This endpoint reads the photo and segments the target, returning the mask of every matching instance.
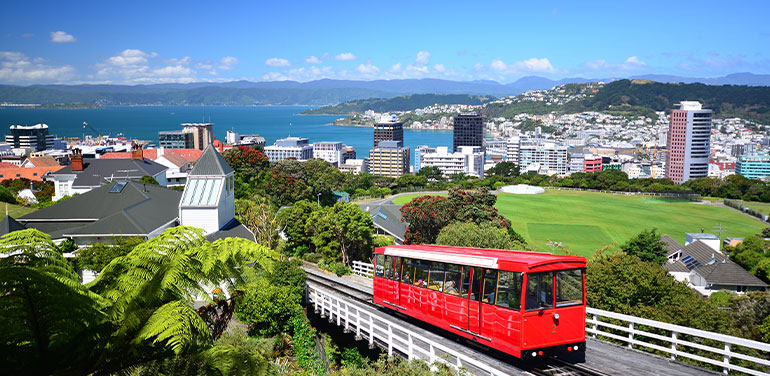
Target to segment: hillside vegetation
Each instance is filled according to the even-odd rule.
[[[391,98],[378,98],[350,101],[331,106],[327,106],[316,109],[310,109],[303,112],[303,114],[322,115],[350,115],[356,113],[362,113],[368,110],[372,110],[376,112],[403,111],[409,111],[437,104],[455,104],[478,105],[488,102],[495,98],[469,95],[458,95],[452,94],[448,95],[432,94],[414,94],[416,95],[402,96]]]

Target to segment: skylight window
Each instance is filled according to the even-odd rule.
[[[121,182],[117,182],[109,191],[109,193],[118,193],[122,192],[127,183],[128,182],[122,181]]]

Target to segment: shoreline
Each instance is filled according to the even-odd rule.
[[[419,128],[406,127],[402,128],[405,130],[422,131],[437,131],[450,132],[454,130],[452,129],[448,129],[426,128]],[[373,125],[346,125],[340,124],[328,123],[325,125],[330,126],[349,127],[368,128],[373,128]]]

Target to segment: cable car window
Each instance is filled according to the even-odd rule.
[[[572,305],[578,305],[583,304],[583,286],[582,269],[575,269],[573,270],[556,271],[556,306],[560,307]]]
[[[460,293],[461,297],[466,298],[468,297],[468,293],[469,289],[471,274],[471,268],[468,266],[462,266],[462,279],[460,287]]]
[[[500,271],[499,274],[496,305],[514,310],[520,310],[521,304],[521,295],[523,279],[523,273],[507,271]]]
[[[553,308],[553,273],[549,272],[544,273],[538,273],[528,274],[527,279],[527,285],[525,305],[526,310],[536,310],[549,308]]]
[[[484,276],[484,289],[482,297],[482,301],[489,304],[495,304],[495,300],[497,296],[497,292],[496,291],[497,287],[497,283],[498,271],[490,269],[485,269]]]
[[[384,273],[384,277],[388,279],[392,279],[393,267],[392,260],[393,262],[393,257],[391,256],[385,256]]]
[[[394,272],[393,277],[392,279],[397,282],[399,281],[401,274],[401,258],[399,257],[394,257],[394,269],[393,267]]]
[[[413,280],[415,263],[413,259],[404,258],[402,261],[403,267],[402,274],[402,278],[401,282],[409,284],[413,284]]]
[[[375,277],[383,277],[384,273],[384,268],[385,256],[383,255],[376,255],[375,260]]]
[[[473,268],[473,272],[471,289],[470,298],[472,300],[480,300],[481,294],[480,295],[481,285],[481,278],[482,268]]]
[[[437,262],[433,262],[431,266],[429,279],[428,282],[428,288],[433,290],[440,291],[443,289],[444,280],[446,268],[444,263]]]
[[[446,273],[445,282],[443,288],[443,292],[448,294],[458,296],[458,289],[460,285],[461,271],[461,266],[452,264],[446,264]]]
[[[429,275],[430,263],[429,261],[415,260],[416,264],[415,269],[415,273],[413,281],[414,281],[414,285],[421,287],[427,287],[427,280]]]

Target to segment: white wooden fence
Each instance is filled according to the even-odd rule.
[[[770,370],[770,344],[707,331],[596,309],[587,307],[586,331],[595,338],[599,336],[623,342],[631,349],[635,346],[650,349],[669,354],[672,360],[678,357],[686,358],[722,368],[725,374],[736,371],[752,375],[770,375],[767,371]],[[758,357],[744,354],[751,349],[760,352]],[[705,344],[705,342],[717,342],[719,347]],[[695,354],[695,349],[702,350],[701,354]],[[703,352],[714,355],[708,358]],[[738,360],[743,361],[741,365],[736,364]]]
[[[373,276],[373,265],[370,263],[358,261],[352,261],[352,269],[353,273],[370,278],[374,277]]]
[[[397,323],[397,319],[367,307],[362,303],[344,298],[311,282],[308,282],[308,298],[315,311],[341,327],[347,332],[355,332],[356,339],[367,339],[370,347],[374,346],[376,342],[386,348],[389,356],[393,355],[396,351],[404,355],[409,359],[423,359],[435,370],[435,364],[442,363],[457,369],[464,368],[478,370],[484,374],[493,375],[510,375],[510,370],[499,370],[482,360],[472,358],[467,354],[451,348]]]
[[[625,343],[630,349],[636,346],[641,350],[649,349],[669,354],[670,359],[685,358],[723,368],[725,374],[734,371],[752,375],[770,375],[770,344],[702,330],[587,307],[586,331],[595,338],[600,337],[608,338]],[[371,278],[373,273],[373,264],[354,261],[353,272]],[[708,341],[721,343],[718,348],[704,343]],[[747,355],[751,350],[759,352],[760,356]],[[712,358],[704,356],[703,352],[713,354]],[[700,355],[695,353],[696,349],[701,351]]]

